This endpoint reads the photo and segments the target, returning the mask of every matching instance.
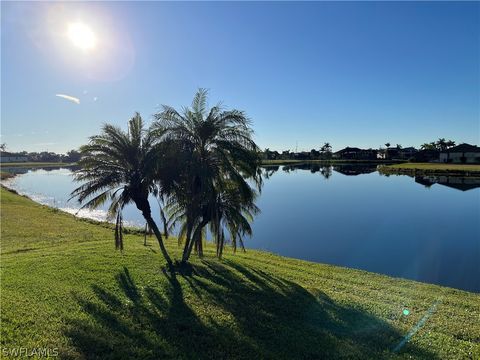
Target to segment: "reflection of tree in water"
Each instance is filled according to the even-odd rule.
[[[17,175],[24,174],[28,173],[29,171],[31,172],[40,171],[45,171],[49,172],[55,170],[67,169],[71,170],[75,170],[79,167],[77,166],[67,166],[64,165],[60,166],[56,166],[40,167],[34,166],[36,167],[28,166],[15,166],[7,167],[9,166],[2,167],[2,171]]]
[[[332,166],[330,165],[315,164],[307,163],[304,163],[300,164],[296,164],[283,166],[282,170],[288,173],[294,171],[299,170],[303,170],[310,171],[312,174],[319,173],[326,179],[328,179],[332,174]]]
[[[332,174],[332,167],[330,166],[325,166],[320,169],[320,171],[321,175],[326,179],[330,178]]]
[[[302,163],[298,164],[294,164],[286,165],[282,166],[282,170],[287,173],[299,170],[304,170],[309,171],[313,174],[315,173],[319,173],[326,179],[330,178],[333,170],[342,174],[350,176],[353,175],[366,174],[374,172],[377,170],[377,166],[374,164],[339,164],[333,165],[313,163]],[[279,170],[280,166],[268,166],[264,168],[264,174],[266,178],[270,178],[273,174]]]
[[[367,174],[375,172],[377,169],[377,165],[373,164],[344,164],[340,165],[334,165],[333,168],[335,171],[348,176],[354,176],[363,174]]]
[[[270,166],[266,167],[263,167],[262,170],[262,175],[266,178],[268,179],[269,178],[276,172],[279,170],[279,166]]]
[[[415,182],[425,186],[426,188],[430,188],[432,185],[437,184],[445,186],[456,189],[462,191],[467,191],[476,188],[480,187],[480,177],[456,176],[445,176],[431,175],[427,176],[423,175],[421,176],[414,176]]]

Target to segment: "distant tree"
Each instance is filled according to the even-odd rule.
[[[6,151],[6,146],[7,148],[6,143],[2,143],[1,145],[0,143],[0,150],[2,151]]]
[[[318,159],[320,155],[320,152],[314,149],[311,149],[310,154],[310,158],[313,159]]]
[[[422,144],[421,147],[422,150],[434,150],[443,151],[447,150],[447,149],[455,146],[456,142],[451,140],[447,140],[444,138],[440,138],[436,141]]]
[[[436,143],[437,149],[441,151],[445,151],[447,148],[447,142],[445,138],[439,138]]]
[[[392,145],[388,142],[386,143],[385,144],[386,148],[388,148]]]
[[[81,153],[79,151],[75,150],[72,150],[68,151],[66,156],[64,159],[65,161],[70,162],[77,162],[79,161],[81,157]]]
[[[287,150],[283,151],[281,156],[283,160],[287,160],[293,158],[290,152],[290,150]]]
[[[450,148],[455,146],[456,145],[455,141],[450,140],[449,139],[446,143],[447,148]]]
[[[435,150],[436,148],[436,147],[435,143],[425,143],[420,146],[421,150]]]
[[[399,150],[402,149],[402,145],[400,144],[396,144],[396,148]]]
[[[322,155],[322,157],[326,159],[330,159],[332,154],[332,148],[329,142],[325,142],[323,146],[321,147],[320,151]]]

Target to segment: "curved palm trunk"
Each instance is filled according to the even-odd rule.
[[[172,265],[172,261],[165,247],[162,236],[156,224],[151,216],[151,215],[143,213],[143,215],[148,224],[153,231],[156,237],[160,247],[161,251],[167,262],[170,266]]]
[[[151,215],[151,209],[147,197],[139,196],[134,197],[136,206],[140,210],[148,225],[155,235],[159,244],[161,251],[169,266],[172,266],[172,261],[165,247],[161,233]]]

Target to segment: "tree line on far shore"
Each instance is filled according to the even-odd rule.
[[[303,151],[299,152],[297,151],[285,150],[281,152],[267,148],[262,151],[260,155],[263,160],[292,160],[299,159],[304,160],[308,159],[313,160],[330,160],[334,155],[330,142],[326,142],[317,149],[312,149],[309,151]],[[444,151],[456,145],[456,141],[448,140],[444,138],[439,138],[438,140],[422,144],[418,150],[412,147],[407,149],[416,151],[425,150],[429,150]],[[384,148],[382,145],[379,149],[368,148],[370,149],[358,149],[353,147],[349,149],[355,149],[364,151],[377,152],[381,153],[390,150],[396,150],[401,151],[405,148],[400,144],[393,145],[387,141]]]
[[[11,156],[21,157],[25,157],[27,161],[32,162],[39,162],[70,163],[74,163],[80,160],[81,155],[79,151],[74,149],[70,150],[65,154],[52,152],[48,151],[36,152],[29,152],[25,151],[15,152],[8,152],[7,146],[8,145],[4,143],[0,145],[0,150],[3,158],[3,154],[7,153]]]

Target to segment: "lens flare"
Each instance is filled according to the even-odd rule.
[[[67,34],[69,38],[75,46],[85,51],[95,48],[96,42],[96,37],[93,31],[86,25],[82,23],[76,22],[78,23],[72,23],[68,26],[68,30]]]

